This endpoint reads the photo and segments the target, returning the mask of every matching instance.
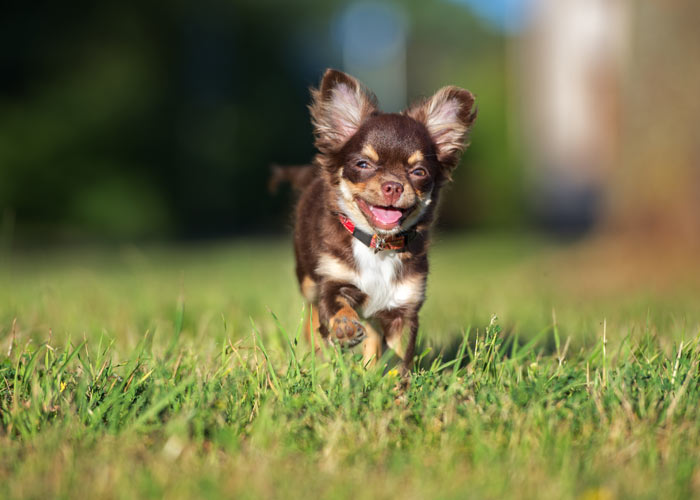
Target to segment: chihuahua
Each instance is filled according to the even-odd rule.
[[[308,332],[318,347],[320,342],[334,342],[351,347],[363,342],[363,355],[366,363],[372,363],[381,356],[385,344],[402,359],[402,370],[405,374],[412,366],[418,327],[418,313],[424,301],[428,269],[427,248],[440,190],[448,182],[465,146],[466,136],[476,117],[473,94],[455,86],[444,87],[430,98],[417,103],[398,114],[380,112],[373,94],[354,78],[340,71],[329,69],[324,73],[319,89],[312,89],[311,113],[317,154],[312,165],[277,169],[274,177],[291,181],[300,192],[296,213],[294,240],[297,276],[303,297],[311,305],[312,315]]]

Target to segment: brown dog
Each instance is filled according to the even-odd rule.
[[[472,93],[456,87],[444,87],[433,96],[398,114],[381,113],[377,107],[376,98],[351,76],[335,70],[327,70],[318,89],[312,91],[311,113],[318,152],[312,166],[293,168],[277,177],[290,179],[302,192],[297,206],[294,239],[297,275],[304,298],[313,306],[313,331],[316,341],[334,341],[351,347],[364,340],[364,355],[367,362],[380,357],[384,341],[402,360],[405,371],[412,365],[418,326],[418,312],[424,301],[428,268],[427,251],[429,233],[441,187],[447,182],[465,146],[466,135],[476,116]],[[402,337],[405,330],[410,334],[404,347]]]

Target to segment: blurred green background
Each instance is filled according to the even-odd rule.
[[[108,241],[204,238],[285,231],[289,224],[290,193],[271,196],[266,189],[270,163],[308,163],[314,154],[308,113],[309,87],[317,85],[325,67],[343,68],[343,45],[336,32],[347,3],[337,2],[206,1],[202,2],[107,2],[29,3],[4,7],[0,25],[0,208],[4,234],[16,244],[76,241]],[[480,116],[469,151],[448,204],[460,201],[461,210],[446,212],[443,223],[447,227],[521,222],[520,178],[514,143],[507,141],[505,43],[503,31],[478,19],[468,6],[447,2],[415,2],[394,9],[405,19],[406,95],[410,99],[430,94],[445,84],[457,84],[471,89],[479,98]]]
[[[644,227],[697,236],[700,225],[700,150],[697,137],[700,38],[692,21],[699,9],[691,0],[674,0],[660,5],[626,1],[588,2],[542,0],[361,2],[303,0],[296,2],[271,1],[107,2],[21,2],[3,7],[0,24],[0,222],[3,245],[19,246],[53,243],[177,240],[288,232],[292,199],[288,190],[273,196],[266,189],[270,163],[307,164],[314,154],[308,111],[309,92],[327,67],[343,68],[367,82],[392,112],[448,83],[466,87],[477,95],[479,115],[471,141],[439,218],[442,229],[495,229],[542,226],[560,232],[584,233],[592,228]]]

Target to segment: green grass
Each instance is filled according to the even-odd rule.
[[[100,250],[6,255],[0,277],[0,498],[123,498],[146,497],[188,498],[273,497],[312,498],[685,498],[700,495],[700,293],[689,276],[659,288],[655,282],[589,283],[590,272],[571,273],[564,253],[529,238],[438,238],[432,253],[428,300],[421,315],[420,361],[406,385],[398,378],[393,357],[386,355],[375,369],[362,368],[358,353],[328,350],[322,359],[311,356],[300,336],[302,306],[293,278],[293,265],[289,242],[255,240],[213,247]]]

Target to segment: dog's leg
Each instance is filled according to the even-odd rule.
[[[382,328],[384,332],[384,338],[387,344],[387,346],[393,350],[397,357],[403,360],[405,355],[405,352],[402,339],[405,323],[403,315],[399,313],[395,313],[382,319]]]
[[[373,325],[366,323],[365,328],[367,336],[363,343],[363,364],[367,367],[371,367],[375,365],[382,354],[382,343],[383,345],[382,337],[376,330]]]
[[[308,311],[306,315],[305,326],[305,335],[309,346],[313,345],[317,354],[321,348],[321,343],[325,341],[322,336],[320,330],[320,325],[318,307],[317,305],[313,304],[308,306],[307,311],[311,309],[310,318]],[[313,343],[312,340],[312,334],[313,336]]]
[[[402,374],[406,377],[412,368],[415,354],[415,347],[419,323],[417,313],[414,313],[407,322],[409,329],[409,335],[403,359],[402,370]]]
[[[308,275],[304,275],[300,280],[300,287],[302,294],[306,300],[307,304],[305,322],[305,335],[309,346],[313,345],[317,354],[321,351],[321,342],[325,342],[319,319],[318,294],[319,287],[315,281],[311,279]]]
[[[323,282],[320,288],[319,305],[319,315],[322,333],[328,336],[330,340],[334,341],[346,346],[353,347],[365,338],[366,332],[357,313],[354,308],[363,300],[364,295],[357,287],[345,283],[333,282]]]
[[[417,313],[412,313],[407,316],[400,315],[390,316],[383,320],[383,327],[387,344],[402,361],[402,365],[401,370],[404,375],[408,373],[412,367],[415,350],[415,344],[418,327],[418,317]],[[403,333],[406,328],[409,332],[408,338],[404,346],[403,337]]]

